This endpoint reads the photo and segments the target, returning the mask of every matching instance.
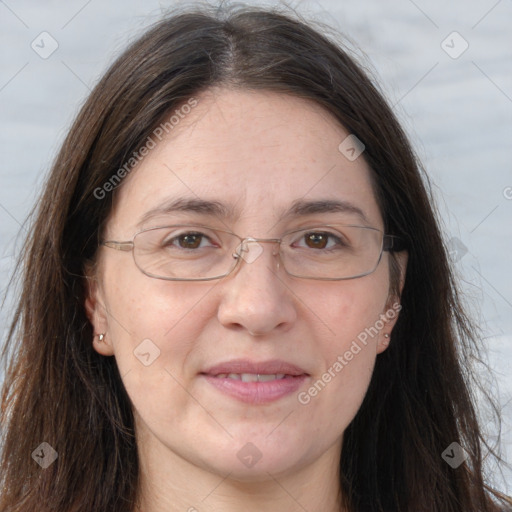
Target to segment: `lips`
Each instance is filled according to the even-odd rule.
[[[304,369],[298,366],[282,360],[270,360],[261,362],[257,362],[241,359],[237,359],[226,362],[223,362],[210,367],[201,373],[206,375],[215,376],[226,374],[235,374],[240,375],[244,374],[263,375],[275,375],[294,376],[309,375]]]
[[[217,364],[200,373],[201,377],[216,390],[239,401],[255,405],[268,403],[278,400],[298,391],[303,386],[310,376],[303,368],[282,360],[272,360],[260,362],[255,362],[247,360],[238,359]]]

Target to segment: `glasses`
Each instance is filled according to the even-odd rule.
[[[371,227],[335,224],[317,226],[288,232],[280,238],[258,239],[250,237],[242,238],[232,232],[202,225],[187,225],[182,224],[144,229],[136,233],[131,241],[101,241],[100,245],[122,251],[132,251],[135,264],[146,276],[159,279],[177,281],[204,281],[222,278],[233,272],[242,259],[251,264],[264,251],[259,242],[275,244],[273,255],[278,257],[286,273],[298,278],[325,280],[338,280],[358,278],[373,273],[380,262],[383,251],[401,251],[399,238]]]

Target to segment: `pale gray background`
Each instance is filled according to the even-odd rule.
[[[362,50],[413,141],[433,181],[446,233],[460,275],[468,304],[484,332],[483,345],[488,348],[497,383],[490,381],[504,409],[502,452],[507,460],[512,460],[512,275],[510,268],[512,249],[512,152],[510,143],[512,122],[512,0],[433,1],[419,0],[326,0],[291,3],[301,14],[330,24],[343,33]],[[79,106],[108,64],[143,28],[158,18],[173,2],[80,0],[54,1],[0,0],[0,291],[4,290],[14,262],[17,235],[23,236],[22,224],[38,193],[44,176]],[[47,31],[59,46],[47,59],[41,58],[31,47],[32,40],[41,45],[39,33]],[[494,477],[502,489],[512,492],[512,471]],[[10,313],[8,309],[0,313],[0,331],[3,338]],[[441,46],[445,39],[444,47],[455,55],[468,44],[468,49],[457,58],[450,57]],[[464,38],[446,37],[455,30]],[[50,48],[50,40],[45,38],[45,49]]]

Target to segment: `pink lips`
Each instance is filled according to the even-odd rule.
[[[259,404],[266,403],[277,400],[298,390],[309,376],[305,370],[293,364],[280,360],[272,360],[260,362],[253,362],[248,360],[239,359],[217,364],[202,372],[201,375],[212,385],[222,392],[246,403]],[[269,380],[253,382],[246,382],[229,377],[228,374],[247,374],[263,376],[275,375],[280,377],[273,380]]]

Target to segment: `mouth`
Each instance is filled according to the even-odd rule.
[[[233,360],[215,365],[200,373],[202,377],[218,391],[239,401],[254,404],[262,404],[281,399],[299,389],[310,376],[304,369],[294,364],[280,360],[275,360],[260,362],[256,362],[245,360]]]
[[[215,376],[221,375],[226,376],[234,375],[232,376],[275,376],[279,378],[286,376],[291,376],[308,375],[305,369],[292,363],[282,360],[277,359],[259,362],[242,359],[234,359],[234,360],[218,363],[206,369],[200,373],[208,375]],[[250,383],[255,380],[249,380]]]
[[[220,373],[222,374],[213,375],[213,377],[218,378],[225,378],[242,381],[243,382],[266,382],[276,380],[281,380],[287,377],[291,377],[290,375],[282,374],[260,374],[244,373],[240,374],[234,373]]]

